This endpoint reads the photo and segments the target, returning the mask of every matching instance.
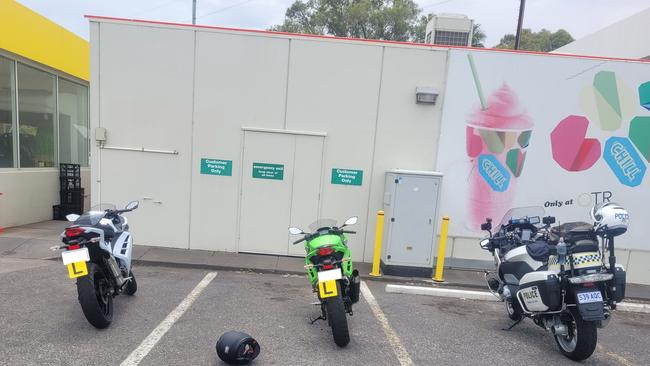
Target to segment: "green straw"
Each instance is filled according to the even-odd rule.
[[[470,52],[467,55],[472,73],[475,85],[480,101],[482,109],[482,110],[486,110],[487,108],[480,81],[475,65],[474,61],[473,56]]]

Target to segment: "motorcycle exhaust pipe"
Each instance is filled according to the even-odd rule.
[[[108,266],[115,279],[117,285],[120,289],[123,286],[126,280],[124,278],[119,267],[118,266],[116,261],[114,257],[110,256],[107,261],[108,262]]]
[[[563,336],[567,336],[568,334],[568,327],[564,324],[560,324],[556,325],[551,326],[551,330],[554,335]]]
[[[356,270],[353,270],[350,284],[350,290],[349,292],[350,300],[354,303],[358,302],[360,294],[360,282],[361,282],[358,270],[354,269]]]
[[[605,308],[604,311],[604,319],[598,322],[598,328],[602,328],[600,329],[607,327],[611,318],[611,313],[609,309]]]

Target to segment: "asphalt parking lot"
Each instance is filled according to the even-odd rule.
[[[306,280],[303,276],[220,271],[191,305],[140,361],[140,365],[221,365],[216,356],[215,343],[220,334],[232,329],[248,332],[260,342],[262,350],[255,365],[322,365],[337,364],[400,365],[394,347],[363,296],[349,320],[351,342],[344,350],[335,346],[326,322],[309,325],[308,318],[318,316],[319,312]],[[87,323],[78,304],[75,283],[68,279],[65,268],[59,262],[0,258],[0,365],[120,365],[185,298],[207,274],[207,270],[147,266],[135,267],[139,288],[135,297],[121,296],[115,299],[114,323],[106,330],[97,330]],[[465,300],[385,293],[385,282],[366,281],[368,288],[408,356],[416,365],[563,365],[572,363],[558,352],[554,341],[548,333],[528,321],[508,332],[500,329],[508,325],[501,304]],[[599,348],[584,365],[650,365],[647,341],[650,336],[650,315],[618,312],[606,329],[599,331]]]

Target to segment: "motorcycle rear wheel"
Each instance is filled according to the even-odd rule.
[[[335,344],[340,347],[344,347],[349,343],[350,339],[344,303],[340,293],[340,286],[338,283],[339,289],[339,295],[335,297],[324,299],[325,303],[328,322],[331,327]]]
[[[88,274],[77,279],[77,284],[78,298],[84,314],[88,322],[96,328],[101,329],[108,327],[111,324],[113,315],[113,298],[110,292],[110,283],[100,268],[95,263],[87,263]]]
[[[573,308],[563,315],[563,319],[566,320],[565,324],[567,325],[569,334],[567,336],[557,335],[554,336],[562,354],[575,361],[581,361],[590,357],[596,348],[597,340],[597,327],[595,322],[584,321],[577,310]]]

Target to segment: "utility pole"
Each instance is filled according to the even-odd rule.
[[[515,50],[519,49],[521,31],[523,22],[523,18],[525,5],[525,0],[520,0],[519,16],[515,40],[514,48]]]
[[[196,4],[197,0],[192,0],[192,24],[195,25],[196,23]]]

